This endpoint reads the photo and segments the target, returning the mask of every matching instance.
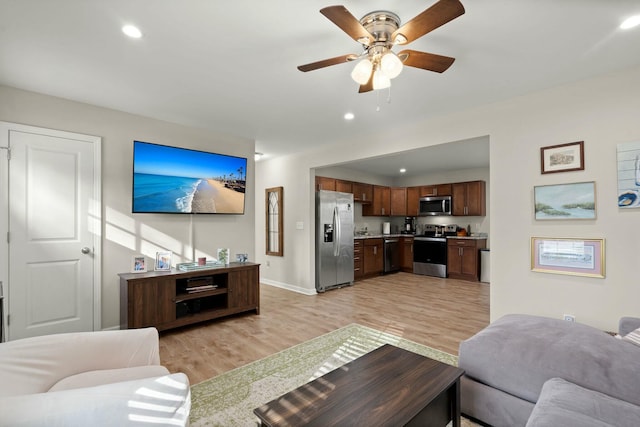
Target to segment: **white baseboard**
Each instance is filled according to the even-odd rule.
[[[263,284],[272,286],[292,291],[306,295],[315,295],[318,293],[314,290],[310,290],[306,288],[303,288],[285,283],[263,278],[260,278],[260,283]]]

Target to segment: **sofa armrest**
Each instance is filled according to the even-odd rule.
[[[13,341],[0,344],[0,397],[45,392],[61,379],[80,373],[105,369],[113,369],[152,365],[160,365],[158,331],[154,328],[111,331],[85,332],[41,336]]]
[[[626,335],[636,329],[640,328],[640,318],[632,317],[622,317],[619,322],[619,329],[618,333],[622,336]]]
[[[191,404],[189,382],[185,374],[178,373],[171,375],[86,388],[28,395],[0,398],[0,426],[24,427],[79,426],[125,426],[158,425],[175,426],[188,425],[188,418]]]

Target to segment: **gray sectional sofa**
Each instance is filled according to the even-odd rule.
[[[536,316],[515,314],[502,317],[474,336],[461,343],[459,351],[459,366],[466,371],[461,381],[461,407],[464,414],[488,425],[511,427],[522,426],[533,427],[556,426],[640,426],[640,347],[612,336],[595,328],[582,324]],[[640,327],[640,318],[621,318],[618,334],[624,335]]]

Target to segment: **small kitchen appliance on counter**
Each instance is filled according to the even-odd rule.
[[[384,222],[382,225],[382,233],[383,235],[387,235],[391,234],[390,231],[390,222]]]
[[[415,234],[416,232],[416,218],[414,217],[405,217],[405,221],[403,229],[401,233],[404,234]]]

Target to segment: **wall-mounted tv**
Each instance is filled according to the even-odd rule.
[[[132,213],[219,214],[244,214],[247,165],[246,158],[161,145],[134,140],[133,149],[133,170]]]

